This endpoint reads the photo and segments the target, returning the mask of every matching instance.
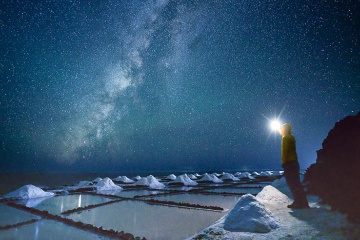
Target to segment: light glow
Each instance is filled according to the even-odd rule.
[[[280,130],[281,125],[280,121],[276,120],[272,120],[270,123],[270,127],[272,131],[276,131]]]

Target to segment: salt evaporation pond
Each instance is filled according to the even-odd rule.
[[[46,199],[39,204],[35,206],[34,207],[34,208],[47,211],[52,214],[57,215],[58,215],[65,211],[77,208],[91,205],[96,204],[98,204],[110,201],[111,199],[105,197],[83,194],[79,194],[81,195],[70,195],[58,196]]]
[[[117,196],[127,198],[133,198],[135,196],[143,196],[152,194],[156,194],[163,193],[163,191],[149,190],[123,190],[123,191],[116,193],[115,196]]]
[[[263,189],[261,188],[257,188],[253,187],[255,188],[221,188],[206,190],[206,192],[221,193],[230,193],[240,194],[244,193],[253,194],[257,194]]]
[[[89,232],[85,231],[57,222],[49,220],[42,220],[34,223],[24,225],[17,228],[13,228],[5,230],[0,231],[0,239],[45,239],[85,239],[89,240],[94,239],[99,239],[100,237],[99,235],[93,234]],[[101,237],[101,239],[109,239],[107,238]]]
[[[1,204],[0,207],[0,226],[4,226],[13,224],[17,224],[22,222],[29,221],[34,219],[38,219],[39,217],[19,210],[8,206],[3,204]],[[3,231],[0,231],[0,235],[1,233]],[[0,239],[4,239],[2,238],[0,237]]]
[[[183,193],[182,194],[153,197],[152,199],[154,199],[164,201],[170,201],[188,203],[193,204],[197,204],[205,206],[217,206],[221,207],[225,209],[231,209],[236,203],[241,196],[231,196],[207,195],[199,193],[195,194]]]
[[[123,230],[126,232],[130,232],[136,236],[146,237],[147,239],[168,240],[185,239],[192,236],[198,232],[211,224],[226,214],[227,212],[206,211],[202,210],[154,205],[150,205],[144,202],[138,201],[122,201],[79,213],[72,214],[67,217],[73,220],[91,224],[98,227],[102,226],[105,229],[114,229]]]

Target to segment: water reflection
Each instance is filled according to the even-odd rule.
[[[132,233],[136,236],[145,237],[148,239],[170,239],[174,240],[179,239],[185,239],[190,237],[211,224],[227,213],[225,212],[219,212],[163,206],[157,205],[150,205],[144,202],[132,201],[122,201],[112,204],[103,206],[79,213],[69,215],[68,218],[90,224],[100,227],[101,226],[105,229],[114,229],[121,230]],[[195,215],[197,219],[193,219]]]
[[[102,203],[109,201],[110,199],[105,197],[99,196],[95,196],[80,194],[82,195],[73,195],[57,196],[43,201],[34,207],[36,208],[36,209],[48,211],[49,213],[57,215],[62,213],[62,212],[73,209],[90,205]]]
[[[24,199],[17,202],[18,204],[25,205],[27,207],[35,207],[44,201],[53,197],[54,196],[48,196],[50,197],[45,197],[29,199]]]
[[[39,222],[36,222],[35,225],[35,238],[33,239],[38,239],[39,235]]]
[[[64,206],[64,200],[62,197],[61,202],[60,212],[63,212]]]
[[[81,199],[82,195],[80,193],[78,201],[78,208],[81,207]]]

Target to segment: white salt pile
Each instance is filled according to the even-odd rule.
[[[221,176],[221,180],[226,180],[239,181],[240,179],[235,177],[235,176],[229,173],[224,173],[222,177]]]
[[[250,232],[265,233],[277,228],[278,224],[273,215],[268,209],[251,194],[246,194],[240,198],[240,199],[226,217],[224,223],[224,230],[243,232]]]
[[[78,188],[80,188],[89,186],[93,183],[89,181],[80,181],[78,185],[75,186]]]
[[[96,184],[94,186],[97,190],[98,191],[110,191],[117,190],[121,190],[123,189],[119,186],[115,185],[111,179],[109,178],[105,178],[101,180]]]
[[[165,187],[165,185],[159,182],[154,176],[150,175],[147,177],[145,177],[138,180],[135,184],[136,185],[143,186],[147,186],[152,189],[161,189]]]
[[[222,183],[223,181],[215,176],[216,175],[210,174],[205,173],[205,174],[199,181],[207,182]]]
[[[69,186],[64,189],[64,190],[68,191],[69,190],[76,190],[80,188],[91,187],[91,185],[94,183],[90,181],[80,181],[77,185],[73,186]]]
[[[252,176],[251,175],[251,174],[247,172],[243,173],[241,173],[235,176],[241,179],[249,179],[251,180],[256,179]]]
[[[198,178],[193,174],[189,174],[188,177],[193,180],[196,180]]]
[[[171,174],[167,176],[166,179],[173,180],[177,179],[175,178],[177,177],[173,174]]]
[[[99,177],[93,180],[91,181],[97,183],[103,179]]]
[[[282,207],[283,208],[288,205],[292,201],[289,198],[289,197],[282,193],[276,188],[270,185],[266,186],[265,186],[261,192],[257,194],[256,199],[258,199],[260,202],[270,204],[274,204],[274,203]]]
[[[275,180],[272,184],[273,188],[274,187],[279,191],[288,196],[292,196],[291,192],[286,183],[286,181],[285,177],[282,177],[282,178]]]
[[[263,171],[261,172],[260,172],[259,176],[265,177],[269,177],[274,175],[269,171]]]
[[[247,195],[243,196],[228,214],[215,223],[194,236],[190,239],[201,239],[205,240],[224,239],[257,239],[266,240],[270,239],[274,240],[281,239],[359,239],[360,233],[358,224],[349,223],[346,218],[346,215],[334,211],[330,211],[329,206],[320,204],[317,196],[307,196],[311,209],[303,209],[295,210],[285,207],[294,200],[290,197],[284,194],[291,192],[287,186],[284,178],[274,181],[272,186],[266,186],[255,198],[251,195]]]
[[[190,179],[188,175],[186,174],[184,174],[179,176],[172,182],[181,183],[186,186],[194,186],[198,184],[198,183]]]
[[[117,176],[119,177],[112,179],[115,181],[117,181],[125,183],[133,183],[134,181],[125,176]]]
[[[4,198],[26,199],[36,198],[45,197],[54,196],[55,194],[51,192],[46,192],[44,191],[40,188],[30,184],[19,188],[19,189],[16,190],[5,195]]]

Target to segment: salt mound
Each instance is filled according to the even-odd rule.
[[[291,201],[288,196],[287,196],[281,192],[276,188],[270,185],[269,185],[265,187],[264,187],[261,192],[257,194],[256,199],[262,202],[266,202],[272,204],[276,204],[277,206],[280,202],[281,206],[285,206],[291,202]]]
[[[217,183],[221,183],[223,182],[222,180],[217,178],[215,175],[211,174],[209,174],[205,173],[205,175],[198,181],[205,181]]]
[[[272,171],[273,175],[278,176],[282,176],[284,172],[285,171]]]
[[[195,180],[198,178],[193,174],[190,174],[188,175],[190,179]]]
[[[250,194],[246,194],[240,198],[234,207],[225,218],[224,225],[224,229],[229,231],[244,232],[265,233],[269,232],[274,229],[278,228],[279,226],[272,213],[260,202],[256,198]]]
[[[93,180],[92,181],[92,182],[96,182],[97,183],[103,179],[99,177]]]
[[[272,186],[279,190],[281,192],[288,196],[292,196],[291,193],[291,192],[288,186],[287,186],[285,177],[281,177],[283,178],[277,179],[272,183]]]
[[[274,174],[272,172],[268,171],[264,171],[260,172],[259,176],[266,177],[272,176]]]
[[[75,187],[80,188],[89,186],[93,183],[89,181],[83,181],[79,182],[79,184]]]
[[[26,185],[12,192],[5,195],[4,198],[8,198],[25,199],[37,198],[44,197],[54,196],[55,194],[51,192],[46,192],[44,191],[40,188],[30,184],[28,185]]]
[[[134,179],[139,180],[141,179],[141,176],[137,175],[139,176],[134,177]]]
[[[239,181],[239,178],[237,178],[233,175],[229,173],[224,173],[224,174],[221,178],[221,180],[228,180]]]
[[[119,190],[123,189],[119,186],[115,185],[111,179],[109,178],[105,178],[101,180],[95,185],[93,186],[99,191],[106,191]]]
[[[117,176],[119,177],[112,179],[115,181],[119,181],[125,183],[133,183],[134,181],[125,176]]]
[[[237,175],[238,178],[243,179],[249,179],[251,180],[256,179],[252,176],[251,175],[251,174],[247,172],[243,173],[241,173]]]
[[[170,174],[170,175],[166,177],[166,179],[173,180],[177,179],[175,178],[177,177],[173,174]]]
[[[184,184],[186,186],[194,186],[198,184],[198,183],[190,179],[188,175],[186,174],[184,174],[179,176],[173,181],[175,182]]]
[[[154,176],[150,175],[150,176],[139,179],[135,184],[136,185],[144,186],[148,186],[149,188],[156,189],[161,189],[165,187],[165,185],[159,182]]]

